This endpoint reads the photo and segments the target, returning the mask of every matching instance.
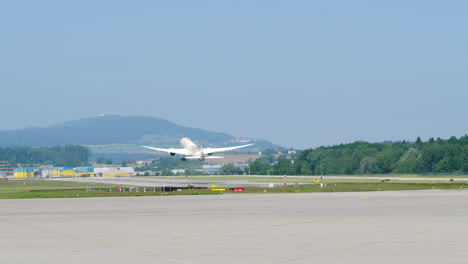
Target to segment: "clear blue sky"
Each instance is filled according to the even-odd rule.
[[[0,71],[1,105],[0,130],[50,125],[58,122],[107,114],[152,116],[166,119],[182,125],[227,133],[232,135],[263,138],[288,147],[306,148],[365,140],[371,142],[436,137],[462,136],[468,132],[468,1],[411,1],[256,1],[0,1]]]

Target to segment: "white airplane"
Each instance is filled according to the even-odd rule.
[[[172,148],[168,149],[158,148],[146,146],[141,146],[150,149],[169,153],[172,157],[176,154],[183,155],[182,161],[186,161],[186,159],[194,159],[202,161],[207,159],[224,158],[220,156],[210,156],[216,152],[221,152],[228,151],[236,149],[253,145],[254,144],[250,144],[239,146],[220,148],[204,148],[204,139],[202,142],[202,147],[200,148],[195,145],[190,139],[186,138],[181,138],[180,143],[183,148],[181,149],[174,149]]]

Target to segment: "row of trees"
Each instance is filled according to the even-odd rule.
[[[252,174],[293,175],[367,174],[410,173],[451,173],[468,172],[468,135],[459,138],[453,137],[447,140],[430,138],[426,143],[418,137],[415,143],[399,142],[390,144],[359,142],[304,150],[295,160],[279,157],[273,166],[266,162],[258,160],[252,163],[250,167]]]
[[[156,170],[161,171],[169,171],[175,169],[180,169],[193,170],[200,169],[201,167],[201,163],[197,161],[193,160],[181,161],[182,160],[180,158],[168,157],[165,158],[156,159],[149,163],[148,163],[143,166],[137,167],[136,166],[135,171],[140,172]],[[169,175],[162,175],[165,176],[171,176]]]
[[[113,164],[113,162],[112,158],[108,157],[103,157],[99,156],[98,158],[97,156],[96,163],[101,164]]]
[[[8,161],[10,165],[14,167],[20,164],[27,166],[33,166],[36,164],[50,164],[54,166],[67,166],[74,167],[88,165],[88,159],[92,153],[87,147],[72,145],[66,145],[64,146],[38,147],[8,147],[0,148],[0,160]]]
[[[171,176],[178,175],[170,171],[175,169],[184,170],[183,175],[189,176],[194,175],[203,175],[205,174],[202,170],[203,163],[193,160],[188,160],[184,162],[177,158],[167,157],[169,158],[162,158],[155,160],[148,164],[135,168],[135,171],[140,172],[156,171],[160,172],[160,176]],[[221,175],[239,175],[244,173],[244,171],[235,165],[230,163],[222,166],[219,173]],[[149,176],[149,173],[142,175]]]
[[[276,158],[272,153],[250,164],[250,170],[243,171],[231,164],[226,165],[222,167],[220,174],[238,174],[247,173],[265,175],[310,175],[351,174],[377,174],[400,173],[455,173],[468,172],[468,135],[459,138],[453,137],[447,140],[430,138],[427,142],[423,142],[418,136],[416,142],[376,143],[358,142],[304,150],[296,157],[280,156]],[[55,166],[68,166],[73,167],[89,165],[88,160],[91,155],[91,151],[87,147],[72,145],[64,146],[40,147],[8,147],[0,148],[0,160],[8,161],[11,166],[42,164],[51,164]],[[167,158],[153,161],[152,163],[138,169],[140,172],[157,168],[162,171],[178,168],[194,171],[200,167],[200,163],[195,161],[183,162],[176,158]],[[101,158],[101,163],[111,163],[112,161]],[[276,159],[274,165],[270,165],[275,157]]]

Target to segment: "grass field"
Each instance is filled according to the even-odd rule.
[[[0,199],[14,199],[37,198],[61,198],[84,197],[99,197],[122,196],[140,196],[163,195],[169,195],[209,194],[214,193],[209,190],[202,190],[198,189],[190,190],[184,190],[184,192],[172,192],[167,194],[159,191],[155,192],[151,192],[148,187],[148,192],[144,192],[143,187],[139,188],[140,192],[136,192],[135,189],[131,192],[118,192],[115,190],[116,184],[93,183],[66,181],[38,180],[30,180],[14,180],[0,181]],[[123,187],[132,187],[130,186],[120,185]]]
[[[9,180],[7,181],[0,181],[0,199],[52,198],[100,197],[131,196],[179,195],[195,195],[218,194],[221,192],[205,189],[184,189],[177,192],[176,188],[169,192],[148,188],[146,193],[143,187],[138,187],[138,193],[134,187],[131,191],[119,192],[115,190],[115,184],[92,183],[43,180]],[[436,181],[421,181],[395,180],[382,182],[376,179],[336,179],[324,181],[324,187],[316,183],[312,183],[312,179],[296,178],[290,177],[288,182],[292,183],[296,182],[303,183],[297,186],[289,185],[286,187],[274,187],[270,188],[262,187],[244,187],[244,193],[283,193],[324,192],[343,192],[376,191],[411,190],[436,189],[447,189],[468,190],[468,183],[464,182]],[[197,179],[206,179],[216,180],[225,179],[242,179],[246,178],[252,180],[251,177],[234,177],[197,177]],[[283,181],[278,177],[255,177],[256,180],[263,180],[266,182]],[[224,192],[231,192],[227,188]]]
[[[171,193],[160,192],[117,192],[111,188],[107,189],[100,188],[102,189],[93,189],[92,191],[88,191],[85,189],[59,190],[46,190],[38,191],[32,190],[28,191],[24,190],[22,191],[0,192],[0,199],[18,199],[41,198],[72,198],[95,197],[108,197],[131,196],[150,196],[173,195],[189,195],[212,194],[218,194],[212,192],[209,190],[187,190],[183,192],[169,192]]]
[[[334,183],[327,183],[323,188],[318,185],[301,185],[297,188],[288,186],[286,189],[292,190],[292,192],[296,192],[297,190],[301,192],[346,192],[369,191],[385,191],[408,190],[442,189],[447,189],[468,190],[468,184],[464,183],[436,183],[406,182],[392,182],[394,183],[387,182],[383,183],[379,182],[359,182],[355,183],[347,182],[338,182]]]
[[[91,185],[85,182],[75,182],[44,180],[39,180],[25,179],[27,180],[12,179],[14,180],[0,181],[0,192],[14,191],[35,190],[44,190],[75,189],[84,189]],[[99,183],[95,184],[93,182],[93,187],[98,188],[114,188],[116,184],[103,184]]]

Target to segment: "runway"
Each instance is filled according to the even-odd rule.
[[[142,177],[111,177],[107,178],[101,177],[90,177],[83,178],[79,177],[65,178],[55,178],[50,180],[73,181],[95,183],[107,183],[119,185],[148,186],[164,186],[185,187],[189,185],[197,187],[209,187],[212,185],[227,187],[245,187],[250,186],[265,187],[272,183],[275,186],[283,186],[283,182],[279,182],[274,183],[254,181],[259,178],[270,178],[273,176],[268,176],[254,175],[251,180],[242,179],[220,180],[199,180],[197,176],[191,176],[188,178],[181,176],[176,176],[171,178],[159,177],[154,178]],[[353,180],[382,180],[386,179],[395,180],[401,180],[405,181],[409,180],[416,181],[435,181],[444,182],[450,179],[445,178],[421,177],[363,177],[341,176],[324,176],[325,181],[330,179]],[[295,180],[303,178],[307,179],[318,178],[318,176],[293,176],[289,178],[288,184],[294,184]],[[455,182],[467,182],[468,178],[456,178]],[[276,177],[282,179],[281,175]]]
[[[290,263],[294,264],[317,263],[468,263],[468,191],[448,191],[430,190],[420,191],[367,192],[352,193],[242,194],[191,196],[134,197],[50,199],[0,200],[0,254],[2,263],[148,263]]]
[[[139,177],[111,177],[107,178],[99,177],[91,177],[81,178],[77,177],[71,178],[57,178],[51,180],[64,181],[71,181],[95,183],[104,183],[120,185],[145,186],[146,187],[151,186],[155,186],[157,187],[162,186],[187,187],[188,185],[198,187],[205,187],[207,188],[213,185],[227,187],[240,187],[255,186],[259,187],[264,186],[268,186],[269,182],[257,182],[250,180],[241,180],[237,179],[231,180],[199,180],[195,177],[192,176],[188,179],[182,176],[177,176],[169,179],[162,177],[155,178]],[[276,183],[275,186],[282,186],[282,183]]]

